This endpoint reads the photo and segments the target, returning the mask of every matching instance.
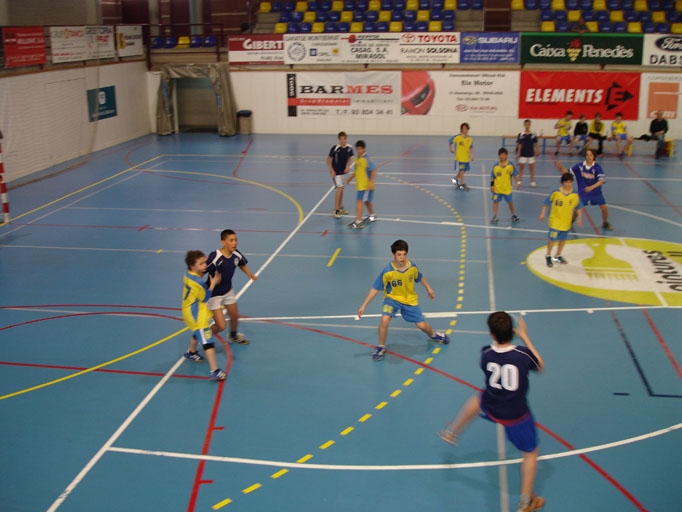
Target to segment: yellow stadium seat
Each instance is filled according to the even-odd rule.
[[[445,0],[443,8],[445,10],[456,10],[457,8],[457,4],[456,0]]]
[[[541,31],[544,32],[555,32],[555,25],[554,21],[543,21],[541,24]]]
[[[176,48],[185,49],[183,48],[188,48],[190,45],[190,40],[189,36],[180,36],[178,39],[178,44],[177,42]]]
[[[630,33],[642,33],[642,27],[641,22],[629,22],[627,26],[627,32]]]
[[[389,25],[389,32],[402,32],[403,25],[401,21],[391,21]]]
[[[417,12],[417,21],[429,21],[430,17],[430,11],[424,10],[420,10],[418,11]]]
[[[378,17],[378,21],[381,22],[390,22],[391,20],[391,11],[385,11],[381,10],[383,11],[379,11]]]
[[[647,1],[645,0],[635,0],[634,6],[634,10],[637,11],[647,11],[648,9]]]
[[[624,20],[624,16],[623,11],[619,10],[614,10],[616,11],[611,11],[609,17],[611,23],[619,22],[623,22]]]
[[[682,0],[677,0],[675,3],[675,10],[678,12],[682,12]]]
[[[368,10],[371,11],[379,11],[381,8],[381,1],[379,0],[370,0],[368,6]]]
[[[653,11],[651,14],[652,18],[652,22],[657,23],[666,23],[666,19],[665,12],[663,11]]]
[[[570,22],[575,22],[579,20],[581,16],[581,11],[577,10],[569,10],[567,16],[567,20]]]
[[[512,0],[511,5],[511,9],[514,10],[523,10],[525,9],[524,0]]]
[[[267,1],[268,2],[264,1],[260,3],[259,8],[259,13],[267,13],[271,12],[272,6],[271,2]]]
[[[565,4],[564,0],[552,0],[551,7],[551,9],[555,11],[560,10],[565,10]]]
[[[283,34],[287,32],[287,24],[285,23],[281,23],[281,22],[275,24],[274,31],[275,34]]]
[[[589,32],[595,32],[595,33],[599,31],[599,27],[598,22],[594,21],[587,21],[589,22],[585,22]]]
[[[351,23],[353,19],[353,12],[351,11],[342,11],[340,15],[340,21],[343,22],[347,23]]]
[[[428,27],[428,31],[431,32],[441,32],[442,30],[442,22],[440,21],[430,21]]]
[[[361,22],[352,22],[350,26],[350,32],[355,33],[364,31],[363,30],[363,23]]]
[[[334,0],[332,3],[332,9],[330,10],[337,11],[342,11],[344,7],[344,2],[341,0]]]
[[[314,33],[323,33],[324,31],[324,23],[322,22],[316,22],[312,24],[312,27],[311,32]]]
[[[607,10],[606,1],[604,0],[593,0],[593,10],[597,11],[601,10],[602,11]]]
[[[302,12],[306,12],[308,8],[308,4],[307,1],[297,1],[295,7],[295,11]]]
[[[407,0],[406,5],[406,10],[413,10],[415,11],[419,9],[419,0]]]
[[[682,34],[682,23],[678,22],[672,24],[671,25],[670,29],[672,34]]]
[[[306,11],[303,16],[303,22],[313,23],[316,19],[316,13],[312,11]]]

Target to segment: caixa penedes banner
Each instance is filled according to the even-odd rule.
[[[609,64],[642,65],[643,45],[643,36],[626,34],[589,34],[522,33],[520,63],[589,64],[605,65]]]

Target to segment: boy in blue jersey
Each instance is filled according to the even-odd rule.
[[[556,166],[562,174],[566,172],[571,172],[576,180],[577,191],[581,201],[584,206],[593,205],[599,206],[602,214],[602,229],[609,231],[613,229],[608,220],[608,208],[602,190],[605,180],[605,173],[601,166],[596,162],[597,154],[594,149],[588,148],[585,151],[585,162],[575,165],[569,169],[565,168],[558,160]]]
[[[358,140],[355,145],[357,154],[354,164],[354,169],[346,181],[349,185],[355,176],[357,183],[356,188],[357,192],[356,201],[356,216],[355,221],[349,224],[350,229],[360,229],[364,227],[366,223],[376,221],[372,202],[374,194],[375,187],[376,167],[366,153],[366,145],[364,141]],[[368,217],[362,220],[363,204],[366,205],[368,212]]]
[[[519,217],[515,214],[512,193],[512,178],[518,174],[513,165],[508,160],[508,151],[503,147],[498,150],[499,162],[492,167],[490,189],[492,193],[493,209],[493,217],[490,224],[497,224],[498,218],[499,205],[502,200],[506,201],[510,210],[512,222],[517,223],[520,221]]]
[[[434,331],[425,318],[418,304],[418,297],[414,289],[414,283],[422,283],[431,299],[435,299],[435,293],[417,267],[407,258],[408,248],[407,242],[403,240],[397,240],[390,246],[394,259],[382,271],[376,279],[366,298],[358,310],[357,316],[361,319],[367,305],[379,292],[383,291],[384,300],[382,310],[382,315],[378,330],[378,337],[379,343],[373,354],[373,359],[378,361],[384,358],[388,329],[391,319],[400,313],[404,320],[413,323],[432,340],[442,344],[447,344],[451,341],[443,331]]]
[[[221,248],[209,254],[207,272],[212,276],[220,274],[221,280],[214,290],[208,302],[208,308],[212,312],[214,321],[212,328],[214,335],[226,329],[226,321],[223,309],[223,305],[227,311],[230,321],[230,333],[227,341],[240,344],[249,344],[249,340],[241,333],[237,332],[239,315],[237,300],[232,285],[232,280],[236,267],[243,271],[250,280],[256,281],[258,277],[250,271],[246,257],[237,250],[238,239],[236,233],[230,229],[221,231]]]
[[[327,158],[327,164],[336,189],[334,216],[338,218],[348,213],[342,205],[344,185],[343,180],[343,174],[348,174],[353,154],[353,150],[351,145],[347,144],[347,134],[341,130],[338,135],[338,143],[331,148]]]
[[[210,326],[211,314],[207,306],[207,302],[212,292],[220,282],[220,274],[209,277],[208,284],[203,280],[207,267],[207,259],[202,251],[187,251],[185,259],[187,270],[183,278],[182,312],[184,321],[192,334],[189,349],[184,355],[186,359],[197,362],[201,362],[205,359],[196,351],[199,340],[210,365],[210,378],[216,380],[225,380],[226,374],[217,365],[214,344],[211,340],[213,334]]]
[[[516,328],[510,315],[502,310],[489,315],[487,323],[493,344],[482,347],[480,366],[485,375],[486,386],[482,393],[473,395],[464,405],[453,422],[438,434],[445,442],[455,445],[459,435],[473,418],[477,415],[503,426],[509,441],[522,452],[520,501],[517,512],[531,512],[541,509],[544,505],[544,499],[535,495],[533,489],[537,468],[538,448],[537,433],[534,423],[534,419],[527,402],[526,396],[529,388],[528,376],[530,371],[542,371],[544,367],[543,360],[528,336],[525,321],[519,316]],[[514,333],[522,340],[525,346],[517,346],[512,344]]]
[[[546,263],[548,267],[552,267],[554,262],[565,264],[568,262],[562,257],[561,253],[568,237],[569,232],[575,216],[577,217],[577,225],[582,226],[582,217],[581,213],[582,205],[579,195],[573,191],[573,174],[566,172],[561,176],[561,188],[553,191],[545,200],[539,219],[543,221],[549,207],[550,213],[548,220],[549,229],[547,250],[546,257]],[[558,241],[558,246],[556,256],[552,258],[552,251],[554,243]]]
[[[460,134],[454,136],[449,139],[449,146],[450,152],[455,154],[455,160],[454,169],[457,175],[451,179],[457,190],[468,191],[469,187],[464,182],[465,173],[470,170],[470,162],[474,161],[475,157],[473,139],[468,135],[470,128],[467,122],[460,125]]]
[[[530,178],[530,188],[536,188],[535,175],[535,159],[538,154],[538,140],[536,134],[531,131],[531,121],[527,118],[524,122],[524,131],[519,134],[517,140],[517,148],[516,155],[519,166],[516,186],[518,191],[522,183],[523,173],[526,162],[529,166]]]

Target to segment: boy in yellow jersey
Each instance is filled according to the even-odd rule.
[[[434,331],[425,318],[418,304],[418,297],[414,289],[414,283],[422,283],[431,299],[435,299],[435,293],[417,267],[407,258],[408,248],[407,242],[403,240],[397,240],[390,246],[394,259],[382,271],[376,279],[366,298],[358,310],[357,315],[361,319],[368,304],[382,290],[384,299],[382,310],[382,315],[378,330],[378,339],[379,343],[373,354],[373,359],[378,361],[384,358],[388,329],[391,319],[399,313],[405,321],[413,323],[432,340],[442,344],[447,344],[451,341],[443,331]]]
[[[214,344],[211,340],[212,332],[210,325],[212,314],[207,305],[212,291],[221,279],[221,274],[217,273],[213,276],[209,276],[208,284],[203,280],[207,267],[207,258],[200,250],[187,251],[185,262],[188,269],[183,278],[182,312],[184,321],[192,334],[189,349],[184,355],[186,359],[200,363],[204,358],[196,352],[198,341],[201,341],[203,349],[210,366],[209,377],[214,380],[225,380],[227,374],[217,366]]]
[[[555,156],[559,154],[559,151],[561,143],[564,142],[568,145],[570,151],[572,138],[571,136],[572,118],[573,113],[569,110],[562,119],[558,120],[554,127],[557,131],[556,146],[555,152]]]
[[[569,172],[564,172],[561,177],[561,187],[553,191],[546,199],[539,218],[542,221],[545,217],[549,206],[550,212],[548,220],[549,229],[546,259],[546,263],[548,267],[552,267],[554,262],[565,264],[568,262],[562,257],[561,253],[568,237],[568,234],[576,214],[577,218],[577,225],[581,227],[582,223],[581,209],[583,205],[578,194],[573,191],[573,174]],[[553,259],[551,255],[555,241],[559,241],[556,255]]]
[[[592,141],[597,140],[598,142],[598,148],[596,154],[598,156],[603,154],[603,141],[607,138],[605,134],[606,128],[605,124],[602,120],[602,117],[600,113],[596,113],[595,118],[590,124],[587,143],[583,149],[583,153],[589,148],[591,147]]]
[[[518,174],[516,168],[508,160],[508,151],[504,148],[498,149],[499,162],[492,167],[490,189],[492,193],[493,209],[493,217],[490,224],[498,224],[498,217],[499,205],[502,200],[506,201],[510,210],[512,222],[517,223],[521,220],[515,215],[512,194],[512,177]]]
[[[631,147],[634,139],[628,134],[626,125],[623,120],[623,116],[621,112],[616,113],[615,119],[611,125],[611,135],[608,140],[613,140],[616,142],[619,158],[624,159],[625,154],[630,155],[631,153]]]
[[[361,229],[369,222],[375,222],[376,219],[372,203],[375,187],[375,182],[376,168],[366,153],[366,145],[364,141],[360,140],[356,142],[357,156],[353,165],[354,169],[347,180],[348,185],[354,177],[357,179],[356,214],[356,219],[348,226],[352,229]],[[363,202],[366,206],[369,214],[367,218],[362,219],[363,207]]]
[[[470,170],[470,162],[474,161],[475,157],[474,151],[473,140],[468,134],[470,128],[468,123],[462,123],[460,127],[460,134],[449,138],[449,144],[450,152],[455,154],[455,160],[454,169],[457,174],[451,180],[458,190],[466,191],[470,189],[464,182],[464,174]]]

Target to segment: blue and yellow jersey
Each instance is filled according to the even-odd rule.
[[[201,276],[188,270],[183,277],[182,311],[184,321],[191,331],[208,328],[212,315],[211,311],[208,309],[207,302],[211,294]]]
[[[590,133],[593,133],[598,134],[603,136],[604,134],[605,129],[605,125],[603,121],[601,121],[593,120],[590,124]]]
[[[365,155],[356,157],[355,162],[355,177],[357,181],[356,190],[370,190],[374,189],[374,185],[370,181],[370,175],[376,168],[372,161],[370,159],[366,153]]]
[[[572,126],[572,121],[563,118],[556,122],[555,128],[557,129],[557,136],[564,137],[570,135],[570,131]]]
[[[413,306],[418,305],[418,297],[414,285],[422,280],[422,276],[417,267],[408,260],[406,269],[397,271],[394,262],[389,263],[382,271],[376,279],[373,285],[374,289],[384,291],[384,298],[388,297],[402,304]]]
[[[566,231],[570,230],[573,220],[573,215],[574,211],[583,207],[582,203],[578,194],[572,191],[566,194],[559,189],[556,189],[548,196],[544,203],[545,205],[549,206],[549,211],[548,224],[549,228],[559,231]]]
[[[510,162],[503,166],[498,163],[493,166],[490,178],[494,180],[493,189],[493,193],[503,195],[508,195],[512,193],[512,176],[516,176],[518,174],[516,169]]]
[[[455,155],[455,160],[466,163],[470,161],[470,149],[473,148],[473,140],[470,136],[466,136],[466,137],[460,134],[450,138],[449,143],[456,146]]]
[[[611,125],[611,131],[613,135],[616,135],[625,134],[627,131],[626,125],[624,121],[613,121]]]

